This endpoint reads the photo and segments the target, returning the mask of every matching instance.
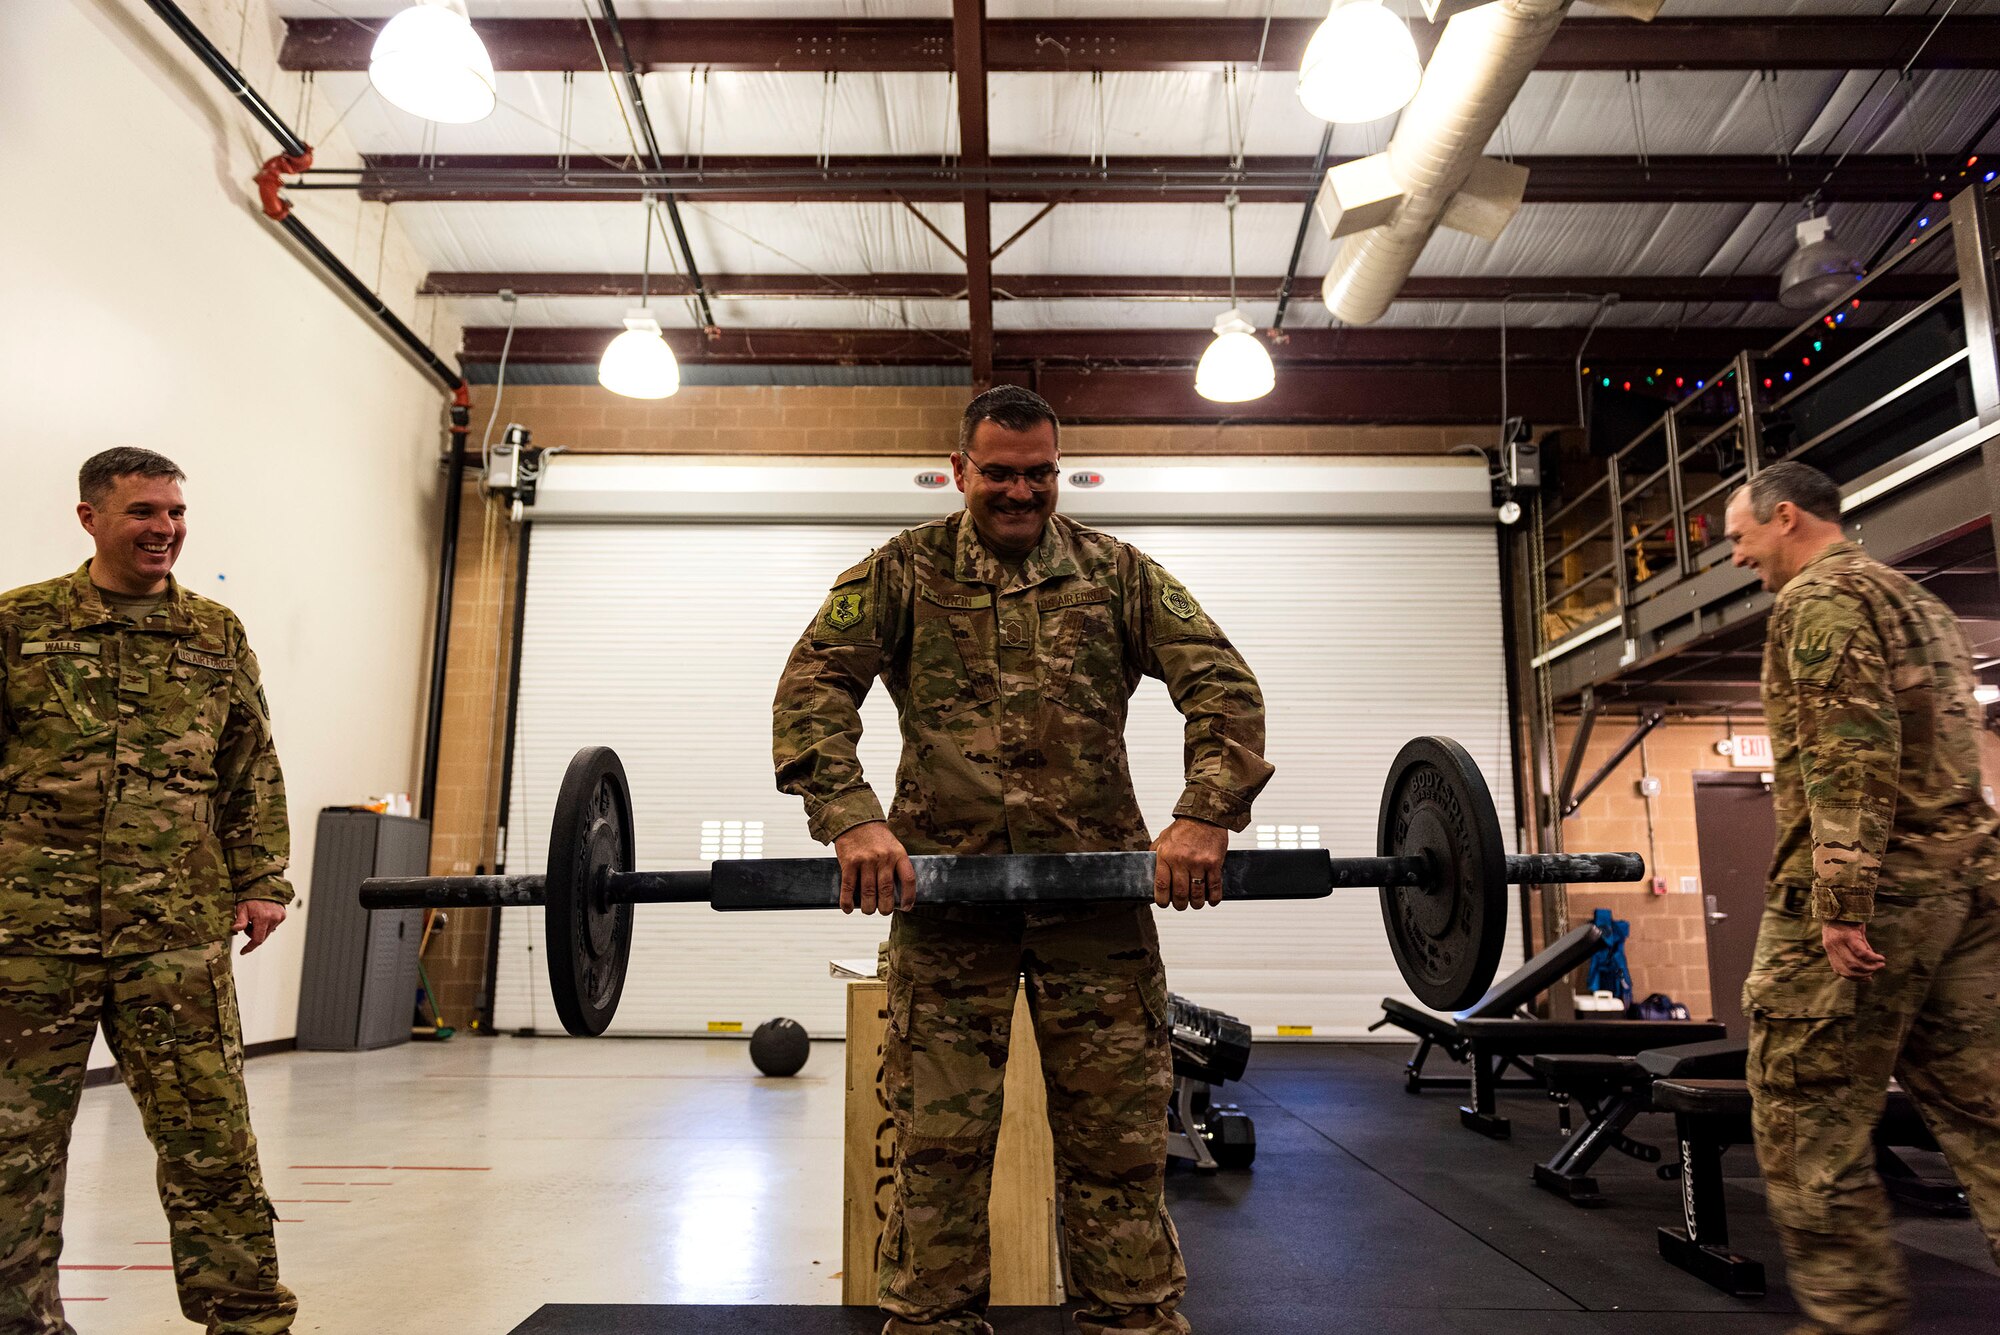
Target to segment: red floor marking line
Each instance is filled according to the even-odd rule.
[[[123,1268],[130,1271],[171,1271],[173,1267],[169,1265],[131,1265]]]
[[[300,1184],[303,1185],[333,1185],[337,1186],[358,1185],[368,1185],[366,1184],[350,1184],[345,1182],[327,1181],[307,1181]]]
[[[388,1171],[427,1171],[450,1172],[482,1172],[491,1171],[490,1166],[448,1166],[426,1165],[391,1165]]]
[[[132,1245],[145,1246],[167,1246],[172,1245],[167,1241],[138,1241]]]
[[[308,1165],[289,1165],[290,1170],[347,1171],[389,1171],[389,1165],[361,1164],[310,1164]]]
[[[107,1297],[79,1297],[66,1294],[62,1296],[62,1301],[66,1304],[70,1303],[93,1302],[108,1301]]]
[[[128,1268],[122,1264],[59,1264],[59,1271],[120,1271]]]

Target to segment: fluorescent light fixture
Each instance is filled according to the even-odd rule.
[[[423,0],[395,15],[383,26],[371,51],[369,74],[371,83],[386,100],[401,109],[431,121],[452,124],[474,123],[490,115],[496,107],[495,74],[489,53],[471,25],[462,0]]]
[[[1214,326],[1216,338],[1202,355],[1196,371],[1195,388],[1201,396],[1215,402],[1233,403],[1258,399],[1270,393],[1275,383],[1275,372],[1269,353],[1255,335],[1255,327],[1235,308],[1219,316]]]
[[[624,322],[627,328],[610,342],[600,360],[598,380],[603,387],[623,396],[641,399],[661,399],[675,394],[681,386],[677,359],[663,338],[659,324],[649,310],[639,308],[628,310]]]
[[[1391,115],[1409,103],[1418,90],[1423,72],[1416,46],[1404,21],[1386,10],[1377,0],[1338,0],[1311,39],[1302,58],[1296,94],[1308,111],[1324,120],[1339,123],[1366,123]]]

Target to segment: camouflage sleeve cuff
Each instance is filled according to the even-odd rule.
[[[883,821],[885,817],[879,801],[872,789],[865,785],[849,791],[811,810],[809,817],[809,831],[815,840],[829,845],[841,834],[861,824]]]
[[[279,873],[272,873],[238,887],[233,894],[237,902],[248,900],[264,900],[287,906],[295,899],[295,892],[289,883]]]
[[[1251,810],[1249,804],[1222,790],[1197,784],[1189,784],[1172,812],[1177,817],[1189,817],[1239,833],[1249,825]]]
[[[1817,881],[1812,888],[1811,908],[1813,917],[1821,921],[1866,922],[1873,918],[1874,887],[1837,886]]]

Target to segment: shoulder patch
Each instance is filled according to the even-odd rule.
[[[863,589],[837,591],[828,598],[822,618],[825,625],[833,630],[842,632],[851,630],[862,622],[866,613],[867,594]]]
[[[1865,622],[1866,612],[1850,599],[1838,597],[1810,597],[1802,600],[1792,609],[1789,621],[1788,666],[1795,680],[1809,684],[1823,684],[1830,680],[1852,640]]]
[[[1169,612],[1184,621],[1193,619],[1201,610],[1185,589],[1176,584],[1167,583],[1162,588],[1161,603]]]

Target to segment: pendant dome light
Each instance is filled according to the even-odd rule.
[[[1385,9],[1379,0],[1337,0],[1310,40],[1301,60],[1297,95],[1307,110],[1324,120],[1339,123],[1364,123],[1380,119],[1401,110],[1415,96],[1423,74],[1415,43],[1404,21]]]
[[[1796,310],[1814,309],[1844,297],[1865,274],[1863,263],[1833,235],[1828,218],[1819,216],[1803,219],[1795,229],[1796,250],[1781,271],[1778,299],[1784,308]]]
[[[401,109],[431,121],[450,124],[474,123],[490,115],[496,106],[495,75],[490,55],[469,20],[463,0],[421,0],[393,16],[382,28],[371,51],[369,74],[372,85],[387,101]]]
[[[1271,392],[1275,383],[1274,367],[1268,352],[1255,336],[1255,328],[1238,309],[1233,308],[1219,317],[1214,326],[1216,338],[1202,355],[1196,371],[1195,388],[1201,396],[1214,402],[1233,403],[1258,399]]]
[[[597,379],[601,386],[617,394],[637,399],[660,399],[674,395],[681,385],[677,358],[662,336],[661,327],[645,303],[649,300],[650,249],[655,220],[655,204],[650,194],[646,199],[646,239],[642,273],[641,307],[628,310],[624,319],[625,331],[614,337],[601,356]]]
[[[1233,193],[1227,204],[1229,215],[1230,279],[1231,309],[1219,316],[1213,326],[1216,338],[1203,353],[1196,370],[1195,389],[1202,397],[1215,402],[1232,403],[1255,400],[1269,394],[1275,386],[1275,372],[1270,355],[1255,333],[1255,328],[1236,306],[1236,274],[1234,214],[1237,200]]]

